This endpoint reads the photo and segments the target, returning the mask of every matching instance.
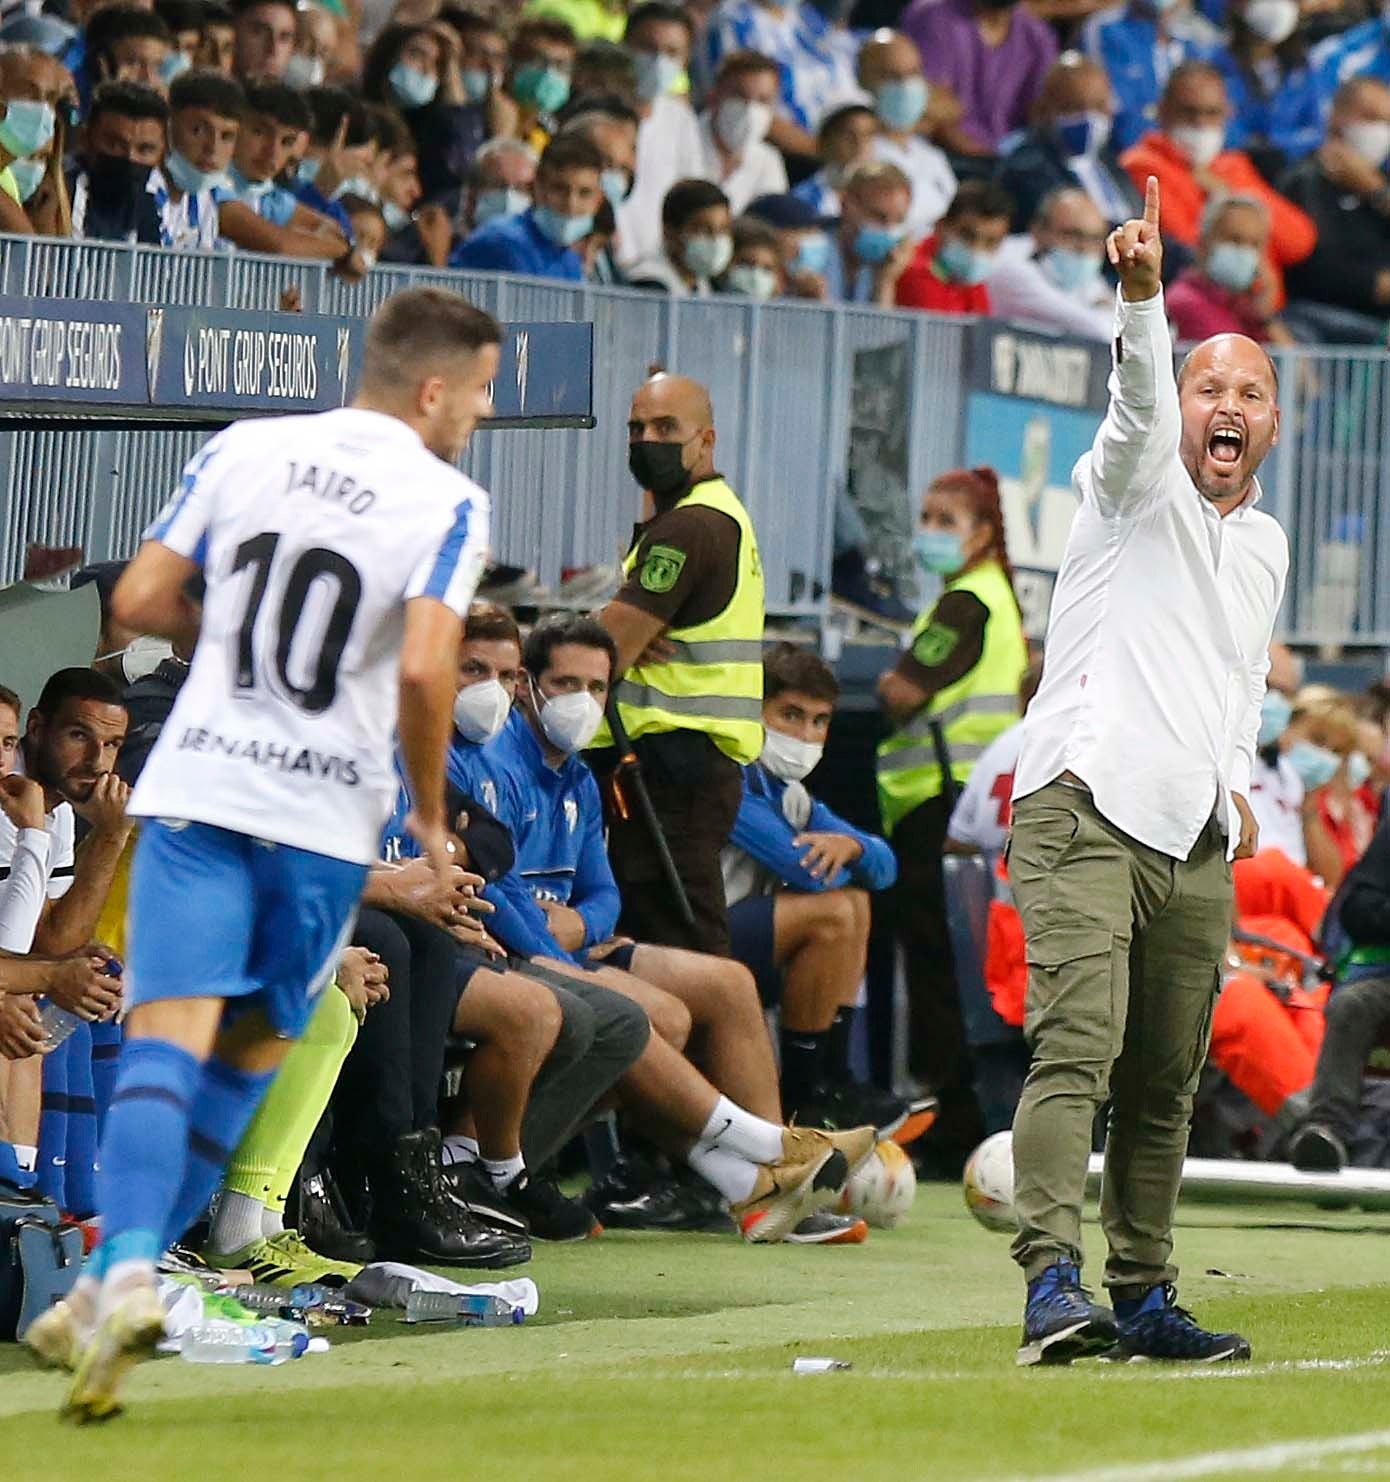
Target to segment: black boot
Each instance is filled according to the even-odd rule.
[[[528,1239],[486,1227],[444,1191],[441,1180],[439,1132],[432,1128],[401,1135],[374,1183],[372,1235],[381,1258],[494,1269],[516,1265],[529,1260],[532,1253]]]
[[[331,1174],[324,1169],[306,1176],[303,1172],[297,1182],[298,1208],[294,1215],[286,1219],[292,1228],[296,1228],[307,1245],[317,1253],[333,1260],[364,1265],[376,1259],[372,1241],[359,1230],[351,1230],[346,1209]]]

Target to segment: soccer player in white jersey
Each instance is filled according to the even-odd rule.
[[[360,391],[350,407],[318,415],[239,422],[212,439],[194,460],[113,594],[114,614],[135,631],[185,639],[199,627],[191,672],[132,797],[131,812],[143,818],[131,884],[126,1036],[102,1144],[98,1196],[104,1237],[67,1309],[49,1323],[73,1349],[87,1334],[65,1410],[76,1419],[98,1419],[117,1411],[120,1378],[164,1333],[154,1276],[156,1258],[202,1209],[290,1043],[300,1034],[352,928],[360,893],[396,792],[391,735],[395,727],[416,805],[409,827],[441,872],[449,871],[443,783],[461,626],[487,555],[488,495],[453,467],[478,419],[488,415],[501,333],[495,321],[452,292],[429,288],[398,293],[379,310],[368,329]],[[200,573],[206,582],[200,617],[186,593]],[[64,1357],[51,1331],[48,1352]]]

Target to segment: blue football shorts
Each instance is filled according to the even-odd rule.
[[[129,899],[125,989],[127,1005],[178,998],[211,997],[227,999],[229,1017],[259,1007],[279,1035],[298,1039],[351,936],[368,867],[207,824],[167,819],[142,819],[133,864]]]

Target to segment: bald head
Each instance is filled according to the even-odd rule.
[[[1034,107],[1035,121],[1040,125],[1049,125],[1059,118],[1090,113],[1114,114],[1113,94],[1106,71],[1097,63],[1076,53],[1066,53],[1045,75]]]
[[[1260,345],[1244,335],[1222,334],[1202,342],[1189,355],[1180,370],[1177,383],[1182,421],[1180,457],[1198,491],[1224,514],[1237,507],[1246,496],[1258,469],[1278,437],[1278,374],[1269,353]]]
[[[715,435],[712,405],[707,387],[689,377],[660,373],[641,385],[634,396],[628,422],[630,465],[635,477],[656,496],[659,505],[682,497],[693,484],[712,476]],[[660,488],[654,477],[663,461],[679,456],[679,468],[667,482],[668,488]],[[636,446],[644,444],[674,444],[677,454],[667,454]]]
[[[1197,345],[1184,359],[1178,373],[1177,383],[1180,396],[1187,381],[1214,368],[1237,367],[1245,371],[1261,373],[1266,377],[1272,401],[1277,402],[1279,383],[1277,367],[1266,349],[1256,341],[1244,335],[1229,333],[1211,337]]]
[[[881,84],[922,76],[921,55],[915,44],[904,34],[887,29],[876,31],[861,47],[857,61],[858,79],[864,88],[874,92]]]

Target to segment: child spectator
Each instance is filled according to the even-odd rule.
[[[233,76],[236,51],[236,22],[230,10],[218,0],[210,0],[204,6],[199,42],[194,54],[194,67],[216,72],[229,77]]]
[[[706,180],[688,180],[674,185],[662,205],[663,249],[660,255],[634,265],[629,274],[631,284],[680,296],[707,297],[712,291],[712,280],[722,275],[733,257],[732,216],[727,198],[719,187]]]
[[[720,291],[759,300],[766,300],[781,292],[783,285],[783,265],[781,244],[776,229],[755,217],[746,216],[734,221],[732,229],[733,253],[730,266],[718,285]]]
[[[180,251],[210,251],[216,247],[219,233],[219,214],[214,188],[225,186],[235,150],[245,98],[240,86],[230,78],[200,70],[183,74],[170,88],[169,145],[162,165],[150,176],[159,215],[161,244]]]
[[[878,129],[875,112],[867,104],[855,102],[832,109],[820,123],[816,143],[817,157],[823,162],[820,169],[797,184],[792,193],[809,204],[819,216],[828,218],[840,215],[842,188],[854,170],[875,159],[875,143]]]

